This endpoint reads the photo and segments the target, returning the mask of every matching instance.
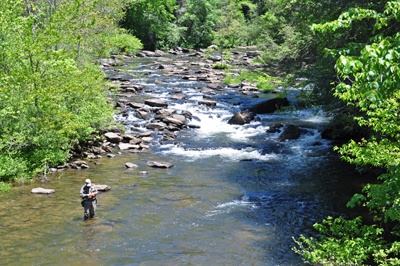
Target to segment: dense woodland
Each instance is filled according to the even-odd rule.
[[[0,190],[8,191],[11,182],[28,180],[36,174],[45,174],[48,169],[68,160],[68,154],[74,142],[88,140],[98,130],[111,126],[113,115],[112,103],[108,100],[109,94],[108,85],[95,60],[115,54],[133,54],[138,49],[205,48],[214,43],[222,49],[240,46],[257,45],[264,54],[256,60],[264,64],[266,73],[280,79],[283,84],[292,85],[297,77],[308,78],[301,86],[310,85],[312,89],[301,92],[303,106],[320,108],[332,117],[330,138],[348,142],[336,148],[345,160],[356,165],[362,171],[379,172],[377,182],[366,186],[361,194],[357,194],[349,201],[348,206],[364,205],[374,217],[374,224],[363,224],[361,218],[350,220],[328,218],[315,226],[321,237],[293,239],[298,244],[293,250],[302,255],[305,261],[327,265],[400,265],[399,221],[400,217],[400,116],[399,112],[400,84],[400,2],[371,0],[190,0],[4,0],[0,6],[0,179]]]

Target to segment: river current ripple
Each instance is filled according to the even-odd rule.
[[[178,132],[178,145],[172,143],[160,144],[160,136],[153,132],[154,139],[150,152],[138,153],[121,152],[111,159],[106,157],[89,163],[90,169],[81,171],[70,170],[52,175],[49,182],[24,185],[0,196],[0,265],[303,265],[302,259],[290,250],[295,244],[291,238],[301,235],[313,235],[312,225],[329,215],[334,216],[345,215],[344,205],[349,196],[342,183],[358,174],[338,159],[332,152],[332,143],[321,138],[320,132],[328,120],[322,115],[313,115],[313,110],[305,110],[292,114],[277,114],[259,115],[249,125],[239,126],[226,123],[235,113],[274,96],[260,93],[258,98],[238,94],[235,89],[225,87],[223,92],[214,96],[218,106],[210,108],[198,105],[198,101],[203,99],[199,88],[207,83],[185,80],[180,77],[168,76],[161,70],[153,69],[156,58],[139,58],[124,62],[126,66],[108,70],[109,75],[122,75],[145,87],[144,92],[127,98],[132,101],[142,102],[148,98],[168,99],[169,107],[178,111],[190,111],[194,119],[189,123],[198,127]],[[83,222],[78,190],[87,177],[97,184],[109,184],[113,190],[99,195],[99,205],[96,219]],[[303,133],[298,140],[278,142],[279,133],[265,133],[269,125],[276,122],[299,125]],[[124,119],[129,133],[132,124],[140,125],[143,132],[147,131],[143,126],[148,122],[134,117],[134,113],[131,109],[127,117],[116,116],[117,120]],[[169,169],[153,169],[145,165],[148,160],[167,161],[175,166]],[[29,190],[38,186],[57,189],[54,195],[32,195]],[[181,101],[169,100],[175,89],[181,89],[188,99]],[[130,170],[123,167],[127,161],[139,165],[138,169]],[[138,175],[139,171],[148,171],[148,176]],[[157,79],[163,83],[158,85],[153,82]],[[179,60],[190,60],[184,57]]]

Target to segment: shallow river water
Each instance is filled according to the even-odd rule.
[[[224,92],[215,96],[217,107],[209,108],[196,104],[203,97],[198,88],[207,84],[164,75],[159,71],[150,69],[149,64],[158,59],[134,59],[127,63],[126,72],[137,73],[153,72],[144,78],[131,77],[138,83],[145,86],[146,92],[128,99],[140,102],[147,98],[169,99],[172,90],[181,89],[189,98],[184,101],[169,101],[170,107],[179,111],[190,111],[195,118],[189,123],[201,127],[178,132],[178,140],[181,145],[159,143],[160,137],[153,133],[155,140],[150,151],[138,154],[114,151],[115,157],[89,161],[90,170],[69,170],[52,175],[49,182],[29,184],[14,188],[11,192],[0,194],[0,265],[303,265],[301,258],[290,250],[295,245],[291,237],[313,234],[312,225],[329,215],[346,215],[345,204],[349,198],[346,181],[357,174],[332,154],[332,145],[329,141],[321,139],[320,132],[327,119],[320,115],[314,116],[311,109],[294,114],[280,114],[258,115],[251,124],[240,126],[228,125],[227,121],[236,112],[275,95],[259,94],[260,98],[240,95],[233,89],[225,88]],[[98,196],[97,219],[82,221],[83,210],[80,204],[79,190],[86,178],[90,178],[94,184],[108,184],[113,189]],[[268,125],[276,122],[299,125],[303,132],[299,139],[281,143],[277,141],[279,133],[267,134]],[[154,169],[144,165],[150,160],[171,162],[175,167],[168,169]],[[40,187],[56,189],[53,195],[35,195],[30,192],[33,187]],[[134,117],[132,111],[127,118],[127,123],[145,125],[145,121]],[[124,169],[125,162],[135,163],[140,167],[133,170]],[[160,80],[164,85],[153,84],[155,79]],[[148,171],[148,175],[140,175],[139,171]]]

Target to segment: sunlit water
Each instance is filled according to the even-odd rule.
[[[89,170],[70,170],[50,176],[50,182],[28,184],[15,188],[10,193],[0,194],[0,265],[302,265],[302,259],[290,250],[295,245],[292,238],[301,234],[313,235],[312,225],[329,215],[346,215],[344,207],[349,195],[344,188],[345,181],[357,174],[332,154],[332,144],[320,138],[320,131],[327,120],[321,115],[314,116],[311,109],[294,114],[282,114],[259,115],[251,124],[242,126],[228,125],[227,122],[234,113],[274,95],[263,95],[259,98],[238,95],[234,90],[228,89],[215,97],[218,103],[213,109],[196,104],[203,97],[198,87],[206,84],[163,76],[160,71],[150,70],[148,64],[157,59],[133,59],[134,71],[129,64],[125,72],[140,73],[153,72],[146,79],[130,76],[146,87],[147,92],[129,99],[142,102],[144,98],[154,97],[168,99],[172,90],[179,88],[189,97],[184,101],[170,101],[170,107],[180,111],[186,110],[192,113],[195,118],[189,123],[201,127],[180,132],[178,140],[160,145],[158,134],[150,152],[139,154],[115,151],[116,157],[91,160]],[[79,189],[87,177],[95,184],[109,184],[113,189],[98,196],[97,218],[86,222],[82,220],[83,210],[80,204]],[[277,141],[279,134],[266,134],[269,125],[276,122],[297,124],[304,132],[299,139],[281,143]],[[153,169],[145,165],[148,160],[166,161],[175,165],[170,169]],[[31,189],[38,186],[57,190],[54,195],[32,195]],[[143,125],[147,122],[134,118],[132,111],[126,120],[131,124]],[[140,167],[131,171],[124,168],[126,162],[136,163]],[[162,87],[153,83],[155,79],[163,81]],[[139,171],[148,171],[148,175],[140,175]]]

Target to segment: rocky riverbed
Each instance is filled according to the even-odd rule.
[[[353,215],[344,206],[358,186],[352,183],[360,175],[332,153],[332,143],[320,136],[328,119],[322,115],[314,115],[312,110],[303,110],[296,113],[272,113],[276,109],[296,101],[290,94],[287,99],[276,100],[276,94],[242,89],[252,85],[247,83],[222,85],[223,72],[212,69],[209,56],[221,56],[217,53],[208,55],[199,51],[185,51],[181,49],[159,55],[154,52],[142,51],[141,57],[110,58],[102,61],[104,70],[112,84],[109,96],[117,111],[115,121],[120,126],[97,133],[92,140],[74,145],[72,161],[51,170],[55,172],[40,184],[45,195],[31,193],[35,184],[24,184],[0,196],[1,263],[8,265],[79,265],[83,264],[136,265],[303,265],[301,259],[290,250],[294,245],[292,237],[314,234],[312,225],[328,216]],[[83,222],[79,191],[87,177],[95,184],[105,184],[113,189],[98,195],[97,219]],[[251,64],[247,50],[237,51],[238,62]]]
[[[226,61],[232,68],[227,72],[219,71],[212,68],[214,63],[223,61],[223,57],[214,51],[212,47],[198,51],[182,48],[171,49],[167,53],[163,51],[139,51],[137,55],[123,56],[115,56],[100,61],[103,69],[112,85],[110,91],[114,95],[110,100],[114,102],[114,106],[118,114],[117,122],[125,126],[104,130],[93,135],[93,140],[82,143],[75,143],[71,152],[71,158],[87,159],[92,160],[99,159],[103,156],[114,157],[117,152],[126,151],[135,153],[148,151],[155,139],[162,144],[174,141],[182,130],[199,127],[191,123],[194,115],[188,111],[169,108],[169,102],[186,102],[190,98],[180,89],[172,89],[168,100],[153,98],[137,100],[137,96],[149,91],[129,77],[124,77],[126,63],[135,58],[149,58],[153,61],[147,65],[151,69],[142,76],[151,75],[153,71],[160,71],[166,77],[175,77],[183,80],[200,82],[203,84],[195,88],[202,94],[202,98],[196,104],[211,108],[217,106],[216,95],[220,96],[225,93],[227,89],[233,90],[239,95],[243,95],[254,98],[258,97],[259,90],[255,85],[244,80],[238,84],[222,84],[225,75],[235,75],[240,67],[245,67],[252,70],[256,68],[264,68],[262,64],[250,62],[262,53],[254,49],[258,47],[241,47],[242,52],[234,51],[232,56]],[[288,98],[274,98],[257,103],[245,110],[239,111],[229,120],[227,124],[240,125],[249,124],[257,114],[273,113],[283,107],[289,106]],[[62,171],[66,169],[88,169],[89,165],[85,161],[79,160],[73,160],[50,170],[51,172]],[[296,125],[288,125],[280,136],[279,141],[299,138],[302,132]],[[137,118],[146,122],[140,124],[130,123],[127,119],[131,112]],[[273,123],[267,131],[271,133],[282,132],[279,128],[285,126],[282,124],[278,127]],[[157,86],[163,87],[163,83],[156,78],[153,83]],[[207,52],[207,56],[202,52]],[[271,93],[276,93],[278,89]]]

